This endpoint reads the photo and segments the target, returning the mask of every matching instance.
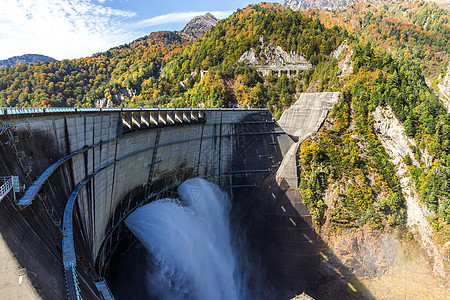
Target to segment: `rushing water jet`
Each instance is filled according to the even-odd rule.
[[[166,299],[240,299],[241,273],[236,262],[236,254],[233,249],[230,231],[229,216],[231,204],[227,196],[218,186],[199,178],[195,178],[182,183],[178,189],[181,200],[167,198],[153,202],[137,210],[126,219],[125,223],[146,248],[149,256],[146,262],[149,266],[146,276],[148,292],[155,297]]]

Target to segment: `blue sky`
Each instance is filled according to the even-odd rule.
[[[258,2],[241,0],[209,1],[202,0],[193,2],[178,0],[165,0],[161,1],[145,0],[0,0],[0,59],[8,58],[12,56],[30,53],[47,55],[59,59],[85,57],[97,52],[104,51],[112,47],[129,42],[154,31],[165,30],[181,30],[190,19],[197,15],[210,12],[219,18],[225,18],[238,9]]]

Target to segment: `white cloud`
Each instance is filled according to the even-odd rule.
[[[170,24],[183,22],[187,22],[196,16],[203,15],[207,13],[207,11],[203,11],[201,12],[176,12],[162,15],[143,20],[138,22],[131,25],[132,28],[144,28],[159,25],[166,24]],[[216,18],[221,19],[225,18],[231,15],[235,11],[211,11],[210,13],[216,17]]]
[[[155,26],[155,30],[159,30],[158,25],[165,24],[186,23],[195,16],[203,15],[207,12],[178,12],[162,15],[141,21],[136,21],[138,17],[135,12],[110,8],[107,3],[114,0],[0,0],[0,60],[21,54],[43,54],[59,59],[85,57],[121,44],[128,42],[149,32],[143,28]],[[210,11],[213,15],[220,19],[230,16],[234,11]]]
[[[137,14],[133,12],[114,9],[97,4],[92,0],[0,0],[0,59],[27,53],[35,53],[47,55],[59,59],[88,56],[96,52],[103,51],[111,47],[127,42],[136,37],[136,33],[126,28],[126,23]],[[103,0],[97,1],[103,4]]]

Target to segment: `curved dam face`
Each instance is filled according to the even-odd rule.
[[[296,153],[302,140],[318,131],[339,96],[339,93],[303,94],[293,106],[283,114],[280,123],[287,133],[273,120],[268,110],[250,109],[44,109],[0,109],[0,298],[59,299],[113,299],[106,281],[117,268],[121,255],[127,251],[136,239],[124,225],[125,218],[138,208],[152,201],[172,195],[180,184],[189,178],[200,177],[217,184],[232,197],[232,215],[237,221],[233,229],[248,239],[246,252],[253,265],[261,267],[262,277],[248,279],[263,279],[262,287],[273,287],[274,294],[265,294],[258,298],[285,299],[306,291],[313,296],[318,284],[318,265],[317,238],[313,229],[311,218],[297,190],[298,183]]]
[[[52,299],[82,296],[85,300],[106,297],[108,289],[102,277],[108,274],[111,256],[127,235],[122,221],[136,208],[169,193],[185,180],[194,177],[202,177],[217,184],[241,201],[249,195],[277,168],[292,141],[278,126],[267,110],[208,109],[198,110],[85,110],[24,110],[2,115],[0,142],[0,176],[16,175],[25,187],[15,193],[9,192],[0,203],[0,222],[4,255],[0,259],[8,262],[11,272],[3,270],[0,280],[9,284],[8,290],[0,289],[0,295],[22,295]]]

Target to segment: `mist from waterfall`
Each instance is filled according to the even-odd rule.
[[[126,219],[125,224],[141,242],[148,251],[148,257],[142,260],[142,264],[148,264],[146,271],[147,288],[150,295],[156,299],[230,299],[247,299],[246,290],[243,283],[243,272],[237,262],[236,243],[231,240],[229,215],[232,207],[229,198],[218,186],[199,178],[195,178],[187,181],[179,186],[178,191],[181,199],[164,199],[153,202],[140,208],[134,212]]]

